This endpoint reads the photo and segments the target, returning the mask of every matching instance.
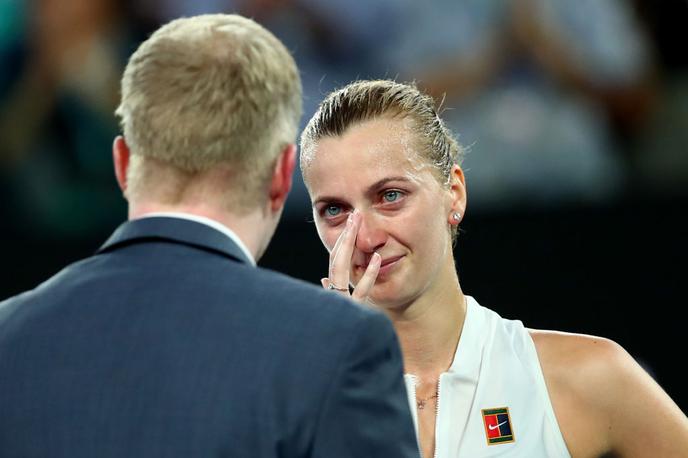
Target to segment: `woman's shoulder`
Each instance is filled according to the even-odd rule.
[[[564,380],[574,381],[579,378],[586,382],[579,388],[585,388],[593,378],[598,386],[616,375],[618,370],[633,360],[623,347],[612,340],[602,337],[589,335],[554,331],[527,329],[534,343],[542,368],[553,376],[560,377]]]
[[[636,384],[645,385],[652,380],[626,350],[613,340],[599,336],[553,331],[529,329],[547,385],[550,390],[557,389],[593,407],[596,412],[609,412],[615,410],[615,404],[626,400],[626,396],[630,394],[624,390]]]
[[[529,330],[535,346],[553,407],[563,435],[573,456],[597,456],[611,452],[625,456],[645,450],[652,453],[662,449],[668,454],[659,456],[671,456],[677,446],[688,446],[688,421],[676,405],[622,346],[611,340],[602,337],[553,331]],[[674,434],[673,442],[669,438],[669,430]]]
[[[592,426],[590,433],[601,430],[608,428],[609,413],[613,411],[613,406],[623,374],[632,360],[629,354],[617,343],[609,339],[597,336],[553,331],[529,330],[535,347],[551,400],[560,423],[568,416],[579,419]]]

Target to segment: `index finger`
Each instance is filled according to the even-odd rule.
[[[358,230],[359,220],[358,212],[355,210],[348,217],[346,227],[339,237],[330,255],[329,272],[329,278],[332,283],[341,288],[349,286],[349,280],[352,257]]]

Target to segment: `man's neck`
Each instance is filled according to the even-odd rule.
[[[209,219],[229,229],[239,238],[251,255],[253,259],[257,261],[263,253],[272,234],[270,224],[261,213],[259,209],[248,213],[239,214],[220,211],[210,206],[197,205],[191,206],[157,204],[146,204],[130,205],[128,216],[130,220],[144,217],[148,215],[159,213],[173,213],[182,214]]]

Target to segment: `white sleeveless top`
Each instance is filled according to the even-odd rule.
[[[441,374],[438,387],[435,458],[521,457],[534,458],[549,458],[570,457],[553,411],[533,341],[521,322],[503,319],[496,313],[479,305],[473,298],[467,296],[467,313],[456,353],[448,372]],[[405,380],[416,430],[418,431],[415,389],[416,376],[406,373]]]

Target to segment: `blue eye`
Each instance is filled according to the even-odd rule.
[[[338,216],[341,212],[342,211],[341,207],[334,205],[330,205],[325,208],[325,214],[330,217],[334,217]]]
[[[389,190],[391,191],[386,191],[383,195],[383,199],[387,202],[393,202],[397,200],[400,196],[400,192],[395,190]]]

